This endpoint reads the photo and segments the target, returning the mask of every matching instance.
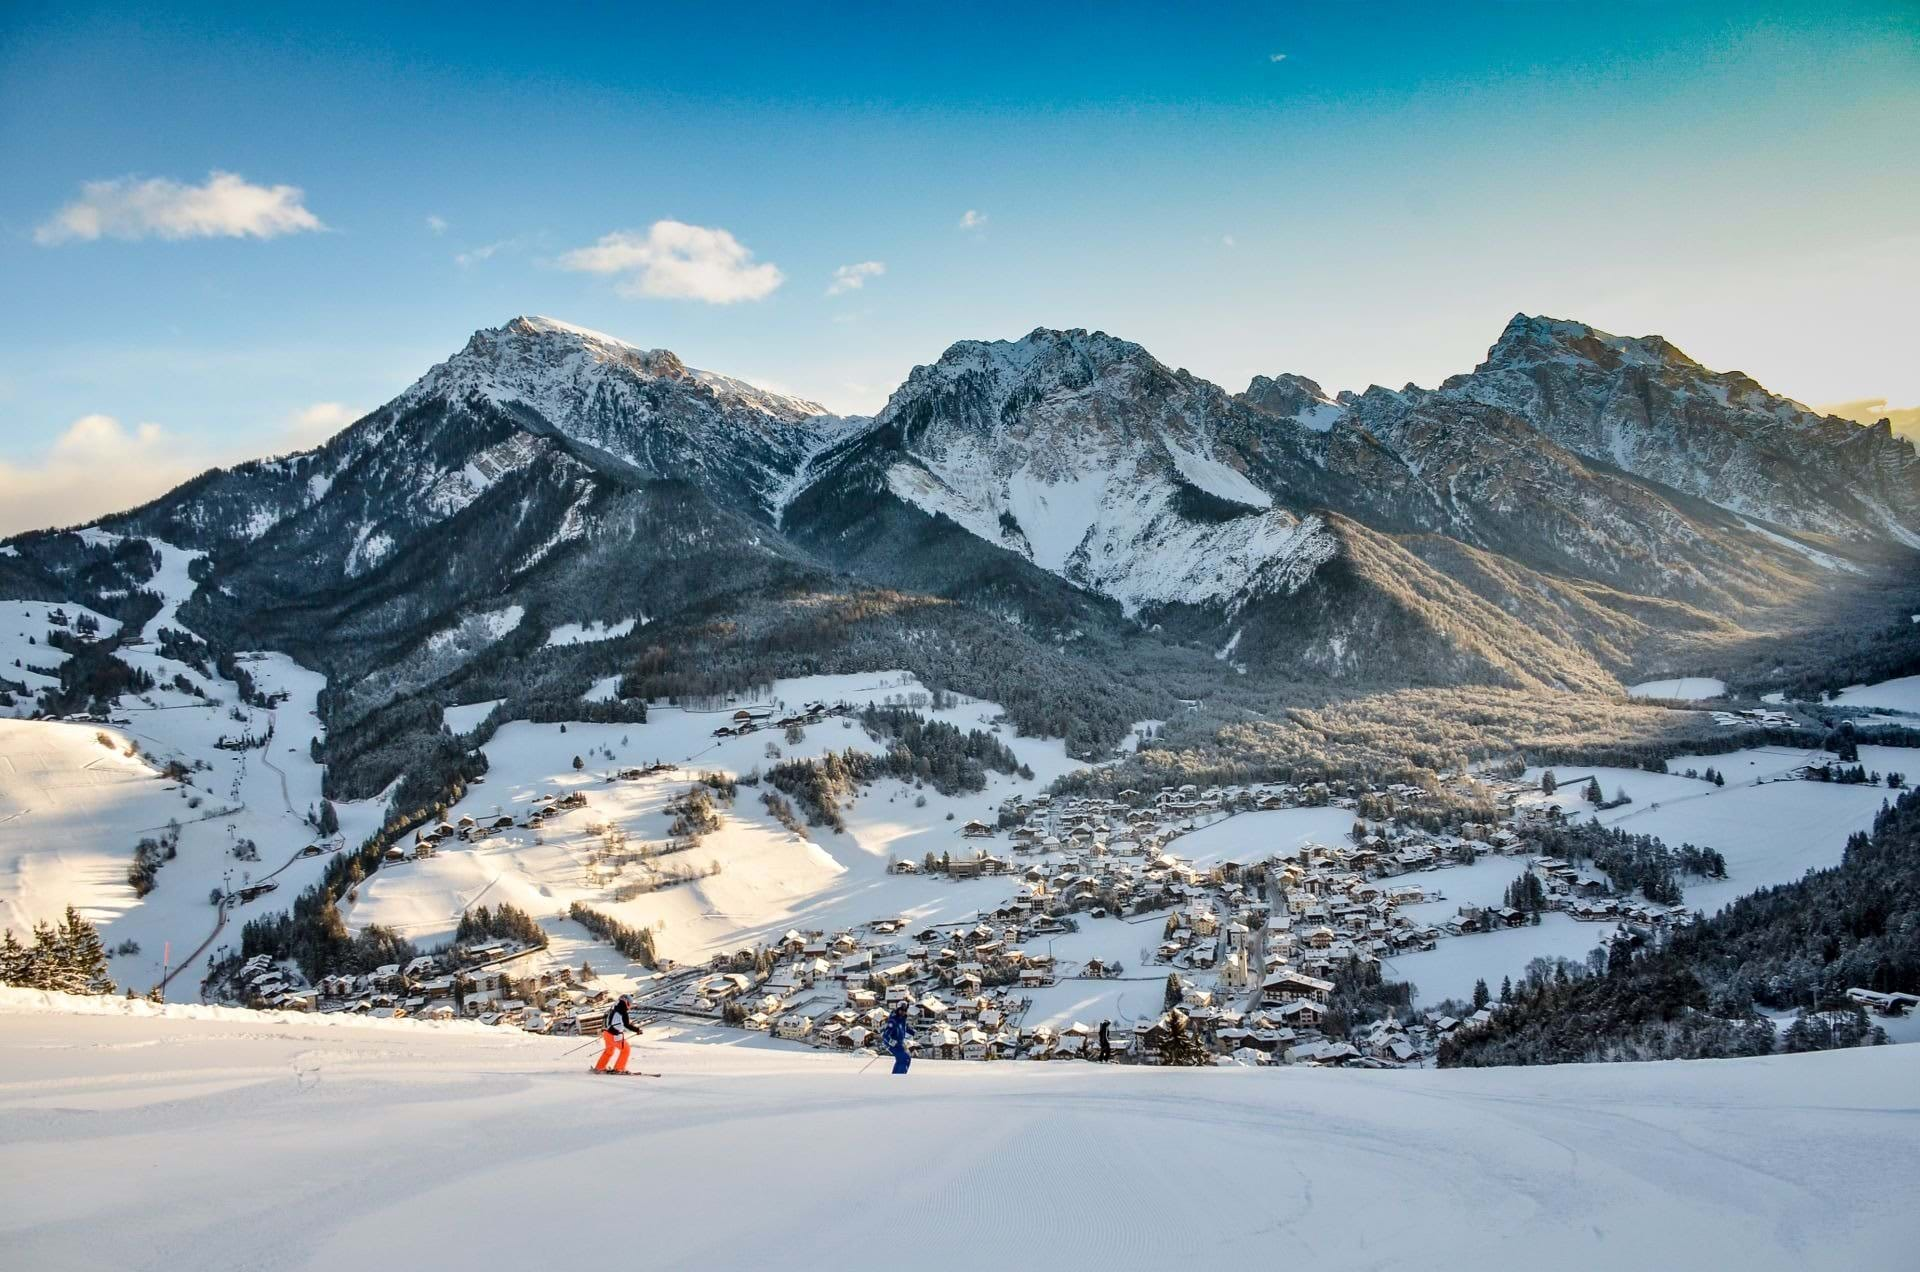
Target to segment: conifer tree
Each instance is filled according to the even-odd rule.
[[[1472,992],[1472,1004],[1475,1010],[1485,1008],[1490,1000],[1490,993],[1484,978],[1476,980]]]
[[[27,947],[23,946],[8,928],[0,938],[0,984],[11,986],[25,986],[28,982],[31,954]]]
[[[63,978],[71,993],[112,994],[116,987],[108,974],[107,956],[96,927],[81,917],[74,907],[67,906],[61,938],[64,965]]]

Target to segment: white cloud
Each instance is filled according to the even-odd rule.
[[[959,222],[959,228],[966,230],[972,230],[984,227],[988,219],[986,214],[973,209],[968,209],[963,215]]]
[[[1230,234],[1226,234],[1221,237],[1222,245],[1228,248],[1233,248],[1238,245],[1234,236]]]
[[[753,253],[724,229],[697,226],[671,220],[659,220],[643,232],[613,232],[602,237],[595,245],[567,252],[558,259],[562,269],[621,277],[615,287],[619,294],[632,298],[689,299],[720,305],[766,298],[785,280],[780,270],[772,263],[753,261]]]
[[[838,267],[834,272],[833,280],[826,290],[826,295],[831,296],[848,291],[861,289],[868,278],[884,275],[886,268],[884,262],[870,260]]]
[[[1272,53],[1269,57],[1269,62],[1275,64],[1283,62],[1287,59],[1287,53]]]
[[[204,185],[194,186],[163,178],[140,180],[130,177],[83,184],[80,198],[66,205],[35,231],[35,241],[43,245],[111,238],[130,240],[157,238],[169,240],[214,237],[271,237],[326,228],[303,204],[303,191],[287,184],[268,187],[249,183],[236,174],[213,171]]]
[[[443,217],[430,214],[425,219],[425,226],[435,235],[443,234],[449,224]]]

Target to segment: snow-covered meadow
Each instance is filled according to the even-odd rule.
[[[1831,701],[1835,706],[1867,707],[1920,715],[1920,675],[1898,678],[1870,685],[1857,685],[1842,689]]]
[[[1702,677],[1685,677],[1680,678],[1650,681],[1631,686],[1628,690],[1629,695],[1636,698],[1679,701],[1706,701],[1724,696],[1726,688],[1725,683],[1718,679]]]

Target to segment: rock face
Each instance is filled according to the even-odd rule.
[[[1513,414],[1570,452],[1699,497],[1733,512],[1796,530],[1861,539],[1890,534],[1911,544],[1920,541],[1920,466],[1911,447],[1883,430],[1820,415],[1766,390],[1743,373],[1709,371],[1659,336],[1624,339],[1575,322],[1516,314],[1479,368],[1445,382],[1436,396],[1486,405]]]

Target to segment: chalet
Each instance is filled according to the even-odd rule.
[[[1262,984],[1261,1001],[1264,1006],[1279,1007],[1291,1002],[1304,1000],[1319,1004],[1328,1002],[1334,987],[1332,982],[1294,971],[1282,971],[1266,979]]]

